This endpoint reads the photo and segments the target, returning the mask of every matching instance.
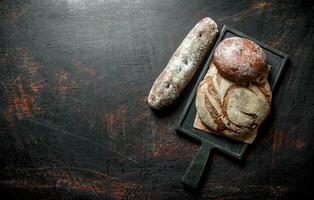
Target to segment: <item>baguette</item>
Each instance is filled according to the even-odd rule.
[[[188,34],[169,60],[168,64],[155,81],[152,87],[148,97],[148,104],[154,109],[161,109],[168,106],[174,102],[180,95],[183,90],[187,85],[190,81],[199,67],[212,44],[218,32],[218,28],[215,22],[211,18],[207,17],[196,24],[192,30]]]

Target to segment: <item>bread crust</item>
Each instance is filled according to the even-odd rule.
[[[192,30],[188,34],[169,60],[168,64],[155,81],[152,87],[148,97],[148,104],[154,109],[161,109],[168,106],[174,102],[179,96],[183,90],[187,85],[190,81],[199,67],[212,44],[218,32],[218,28],[216,23],[210,18],[206,17],[196,24]]]
[[[244,38],[236,37],[232,37],[223,40],[217,47],[214,54],[213,61],[219,72],[223,77],[232,81],[239,83],[246,83],[257,78],[259,76],[266,70],[266,55],[262,49],[262,48],[252,41]]]
[[[239,85],[220,76],[218,71],[214,64],[211,64],[208,72],[203,80],[198,87],[196,97],[196,108],[201,121],[211,130],[216,133],[228,136],[238,136],[243,135],[257,128],[265,119],[268,115],[270,111],[272,94],[270,86],[267,80],[268,72],[267,70],[258,78],[250,82],[250,84],[246,87]]]

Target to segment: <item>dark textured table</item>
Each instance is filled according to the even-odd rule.
[[[197,199],[293,199],[313,196],[314,150],[314,77],[314,7],[312,1],[261,1],[149,0],[124,1],[113,0],[0,0],[0,193],[10,199]],[[179,182],[199,145],[175,133],[174,129],[188,96],[190,85],[174,107],[167,112],[153,113],[147,105],[147,96],[153,82],[190,29],[201,19],[207,16],[212,17],[221,28],[225,24],[233,27],[288,54],[290,61],[276,90],[272,112],[254,144],[250,146],[243,160],[239,161],[217,152],[212,155],[210,164],[199,191],[191,191]]]

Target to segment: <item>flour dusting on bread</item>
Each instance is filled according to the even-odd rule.
[[[215,22],[211,18],[207,17],[196,24],[194,28],[191,30],[178,48],[174,53],[170,59],[166,67],[155,81],[148,97],[148,103],[152,108],[156,109],[160,109],[170,105],[178,98],[182,91],[187,85],[190,81],[199,67],[212,44],[218,32],[218,28]]]

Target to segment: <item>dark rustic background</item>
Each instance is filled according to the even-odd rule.
[[[0,190],[2,195],[9,195],[7,199],[192,199],[235,199],[293,199],[313,196],[314,148],[314,77],[314,7],[312,1],[295,1],[173,0],[19,0],[0,0]],[[173,129],[184,106],[188,90],[182,96],[173,110],[155,115],[147,105],[146,98],[154,80],[165,66],[171,55],[191,28],[206,15],[212,17],[221,28],[225,23],[288,54],[291,61],[276,91],[272,113],[256,141],[248,150],[242,162],[216,152],[212,156],[210,166],[199,191],[192,191],[182,186],[180,180],[198,147],[196,143],[177,135]]]

